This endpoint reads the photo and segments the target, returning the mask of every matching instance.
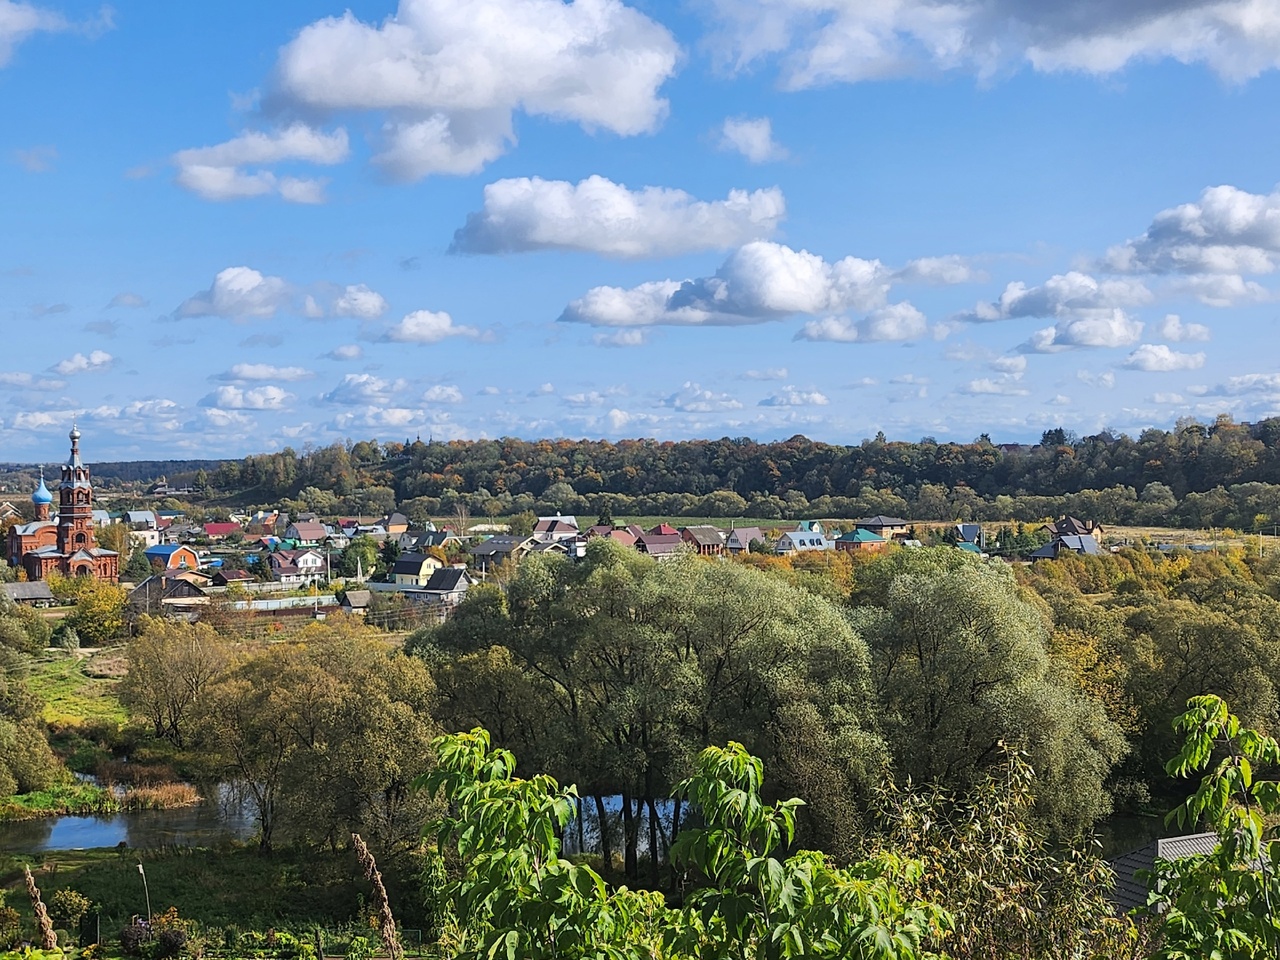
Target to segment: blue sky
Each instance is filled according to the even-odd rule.
[[[1242,420],[1280,414],[1276,269],[1280,261],[1280,0],[882,0],[576,0],[430,0],[139,5],[0,0],[0,311],[7,345],[0,363],[0,441],[11,461],[59,458],[72,417],[79,417],[89,458],[228,456],[345,438],[792,436],[853,443],[882,430],[892,438],[1032,440],[1049,426],[1130,431],[1228,412]]]

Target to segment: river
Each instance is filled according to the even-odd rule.
[[[193,846],[214,844],[231,839],[245,839],[254,833],[254,825],[250,809],[236,802],[224,789],[220,800],[205,802],[199,805],[168,810],[127,811],[103,816],[61,816],[0,823],[0,853],[34,853],[116,846],[123,842],[132,848],[147,849],[171,845]]]

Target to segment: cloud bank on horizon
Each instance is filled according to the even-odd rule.
[[[871,436],[1033,439],[1048,426],[1136,431],[1187,416],[1280,416],[1280,363],[1273,356],[1280,247],[1280,135],[1264,122],[1280,88],[1280,7],[1269,0],[1069,0],[1051,5],[1020,0],[712,0],[680,15],[619,0],[408,0],[319,5],[311,15],[235,0],[220,23],[183,4],[146,18],[70,0],[0,0],[0,80],[9,96],[0,197],[15,229],[0,232],[0,292],[12,346],[0,370],[0,436],[18,458],[55,456],[71,418],[79,417],[99,457],[219,455],[353,438],[544,436],[810,436],[845,443]]]

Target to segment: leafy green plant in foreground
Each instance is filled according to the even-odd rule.
[[[800,852],[784,860],[774,856],[793,840],[796,799],[768,806],[759,797],[764,767],[739,744],[704,750],[696,772],[679,790],[699,810],[705,826],[679,835],[672,856],[693,887],[682,909],[667,908],[660,895],[608,887],[592,868],[561,858],[559,836],[573,815],[576,790],[542,774],[527,780],[514,777],[515,757],[506,750],[491,750],[488,732],[478,729],[436,740],[437,768],[420,783],[445,797],[451,813],[431,827],[441,852],[457,858],[458,878],[444,887],[437,908],[446,913],[441,944],[445,956],[461,958],[580,958],[732,958],[770,960],[795,957],[912,960],[936,956],[931,950],[951,924],[943,909],[908,895],[922,871],[920,863],[886,855],[840,870],[819,853]]]
[[[452,904],[454,914],[442,937],[456,958],[505,957],[526,960],[586,957],[626,958],[647,955],[641,948],[643,918],[656,910],[661,898],[622,889],[611,893],[595,870],[560,858],[558,835],[574,812],[575,788],[561,788],[554,779],[543,774],[528,780],[514,778],[515,758],[508,750],[491,750],[488,732],[478,729],[435,740],[438,767],[419,782],[433,793],[441,792],[455,815],[441,818],[432,825],[440,849],[451,848],[462,862],[462,878],[446,886],[441,904]]]
[[[796,798],[769,805],[760,800],[764,766],[739,743],[730,742],[726,748],[708,748],[700,755],[697,774],[683,782],[677,791],[701,812],[706,827],[683,831],[673,848],[673,859],[706,883],[690,894],[681,922],[672,926],[666,940],[682,955],[710,958],[898,958],[935,957],[926,947],[952,925],[949,915],[938,906],[903,895],[917,884],[923,868],[920,862],[886,854],[844,869],[834,868],[820,852],[802,851],[783,861],[775,855],[795,837],[795,809],[804,803]]]
[[[1167,764],[1169,775],[1183,777],[1209,769],[1195,793],[1168,816],[1182,828],[1203,820],[1218,832],[1219,840],[1214,854],[1157,864],[1150,907],[1164,914],[1164,943],[1155,955],[1160,960],[1186,960],[1208,957],[1236,960],[1280,956],[1280,881],[1280,840],[1268,836],[1267,820],[1280,814],[1280,781],[1255,778],[1254,769],[1280,765],[1280,747],[1275,739],[1243,726],[1218,696],[1200,696],[1189,699],[1188,708],[1174,723],[1175,730],[1186,735],[1178,755]]]

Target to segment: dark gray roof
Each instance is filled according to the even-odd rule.
[[[372,592],[368,590],[348,590],[345,595],[343,605],[353,609],[363,609],[369,606],[371,600]]]
[[[1171,861],[1193,856],[1213,854],[1219,838],[1216,833],[1201,833],[1158,840],[1111,861],[1111,865],[1115,873],[1115,883],[1111,896],[1118,905],[1127,910],[1143,906],[1147,903],[1148,891],[1147,885],[1136,877],[1137,871],[1153,869],[1156,860]]]
[[[424,554],[412,553],[400,554],[391,571],[392,575],[420,575],[424,563],[431,559]]]
[[[52,601],[54,597],[46,580],[29,582],[6,583],[1,585],[4,593],[9,599],[16,602],[23,601]]]
[[[900,518],[878,515],[876,516],[858,519],[853,522],[858,526],[867,527],[907,526],[909,521]]]
[[[472,547],[470,552],[473,556],[480,557],[512,553],[522,545],[528,543],[531,538],[506,535],[496,535]]]
[[[467,575],[465,569],[450,567],[445,567],[434,571],[429,580],[423,588],[428,591],[445,592],[454,592],[458,590],[465,589],[468,584],[466,579]]]
[[[1056,559],[1061,552],[1066,551],[1084,555],[1101,555],[1101,550],[1096,540],[1091,535],[1077,536],[1073,535],[1057,537],[1028,556],[1033,559]]]
[[[717,527],[707,525],[685,527],[683,532],[687,534],[700,546],[724,546],[724,535]]]

